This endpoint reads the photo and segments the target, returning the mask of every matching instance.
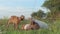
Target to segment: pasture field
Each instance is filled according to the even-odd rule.
[[[60,20],[57,20],[53,23],[49,22],[46,21],[49,26],[49,29],[45,29],[33,30],[26,31],[22,30],[21,29],[22,24],[30,23],[29,22],[29,20],[20,21],[22,22],[19,24],[19,30],[14,30],[13,25],[14,24],[10,24],[9,27],[6,27],[7,23],[8,20],[4,19],[0,19],[0,34],[60,34]]]

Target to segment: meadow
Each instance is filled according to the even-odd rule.
[[[29,20],[25,20],[20,22],[19,27],[21,29],[17,30],[14,30],[13,24],[10,24],[9,27],[6,27],[7,23],[8,20],[6,19],[0,19],[0,34],[60,34],[60,20],[57,20],[53,23],[52,23],[47,20],[46,22],[49,26],[49,29],[41,29],[41,28],[37,30],[31,30],[27,31],[21,30],[22,23],[23,24],[29,23]]]

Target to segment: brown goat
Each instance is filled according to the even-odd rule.
[[[8,21],[8,25],[7,25],[8,27],[10,23],[14,24],[14,28],[16,28],[17,30],[19,22],[25,18],[24,17],[25,16],[18,17],[16,16],[11,16],[11,19],[10,17]],[[22,19],[21,17],[22,17],[23,17]]]

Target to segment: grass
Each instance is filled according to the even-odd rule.
[[[33,30],[26,31],[22,30],[14,30],[12,23],[11,25],[10,23],[9,27],[6,27],[7,21],[6,19],[2,20],[1,18],[0,23],[0,34],[60,34],[60,20],[56,20],[55,23],[52,23],[48,22],[49,26],[49,29],[45,29]],[[27,20],[23,20],[25,21],[21,21],[20,25],[19,23],[19,28],[21,28],[22,24],[25,24],[30,22]]]

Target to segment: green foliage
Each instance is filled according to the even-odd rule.
[[[59,17],[60,13],[60,0],[47,0],[49,1],[44,1],[46,2],[42,5],[45,7],[49,9],[50,9],[51,12],[49,14],[48,12],[47,19],[51,21],[52,21],[60,19],[60,15]]]
[[[31,15],[31,16],[38,19],[41,19],[47,15],[41,10],[40,10],[36,12],[33,12]]]
[[[38,13],[34,12],[30,15],[33,17],[37,16],[37,14]]]
[[[44,1],[46,2],[42,5],[50,9],[51,8],[56,7],[60,7],[60,0],[47,0],[49,1]]]

